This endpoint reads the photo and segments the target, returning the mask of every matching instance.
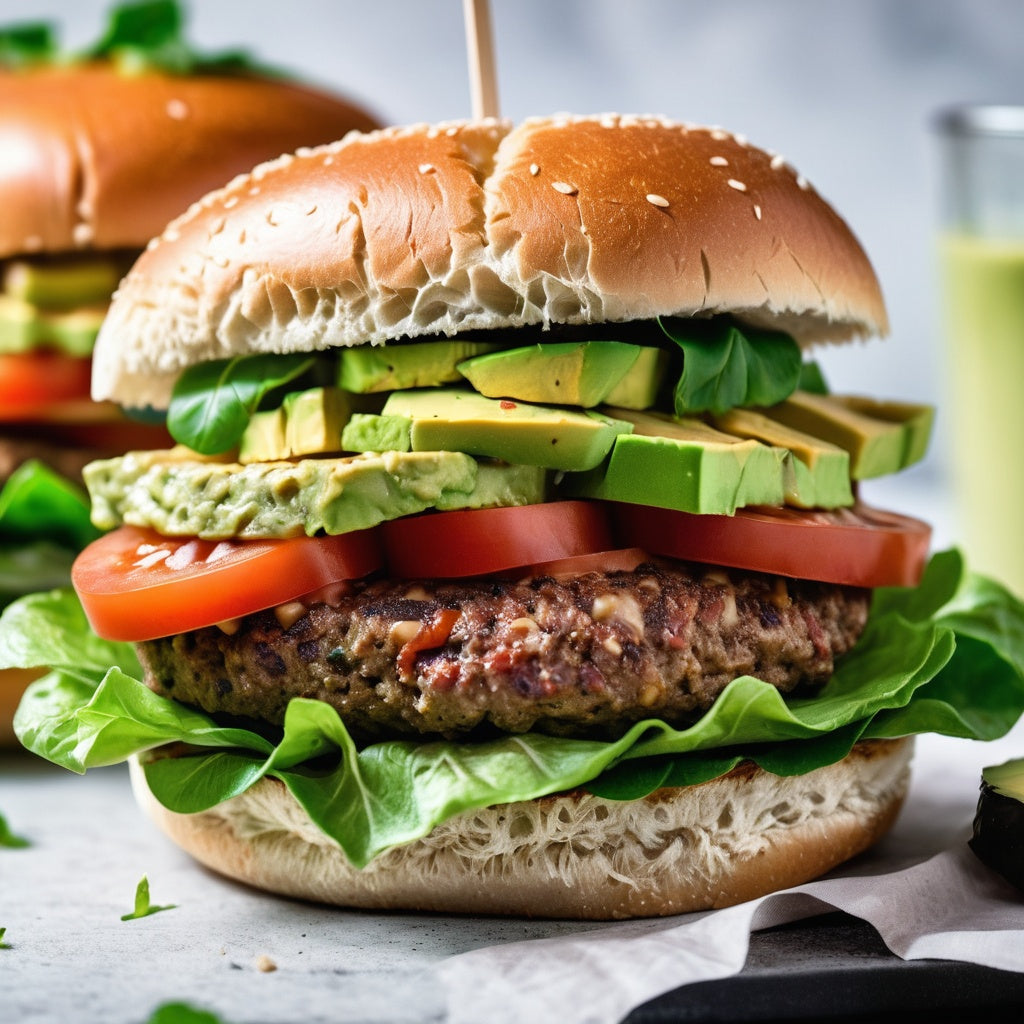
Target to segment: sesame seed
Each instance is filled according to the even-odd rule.
[[[167,114],[171,119],[182,121],[187,117],[189,112],[186,103],[180,99],[173,98],[167,102],[166,110]]]
[[[73,230],[73,240],[76,245],[83,246],[87,245],[92,241],[94,236],[92,226],[88,224],[76,224]]]
[[[785,165],[785,158],[780,154],[775,154],[770,161],[770,168],[773,170],[777,170],[781,168]]]
[[[43,245],[43,241],[41,237],[37,235],[31,235],[25,239],[23,248],[27,251],[37,251],[41,249]]]
[[[760,205],[754,204],[753,208],[756,219],[760,221],[762,218],[762,210]]]
[[[421,174],[426,174],[434,170],[434,166],[429,163],[423,163],[419,165],[418,169]]]
[[[743,192],[747,191],[747,186],[742,182],[735,179],[729,179],[727,182],[728,186],[738,191]]]
[[[575,195],[578,190],[573,186],[564,182],[559,181],[552,183],[552,188],[564,195]]]
[[[717,141],[723,141],[729,138],[728,133],[720,129],[714,129],[709,132],[711,138]]]
[[[710,158],[710,164],[714,166],[728,166],[729,160],[722,156],[714,156]]]
[[[797,175],[797,186],[803,190],[807,190],[809,187],[809,183],[806,178],[802,175]]]
[[[334,155],[327,155],[323,162],[324,166],[329,166],[333,165],[334,161]]]
[[[535,163],[531,163],[529,170],[531,175],[536,177],[540,172],[540,167]]]
[[[651,204],[655,206],[664,208],[669,206],[669,201],[664,197],[660,195],[651,193],[646,195],[646,200]]]
[[[238,196],[230,196],[225,200],[223,205],[225,209],[231,209],[237,205],[238,201]]]

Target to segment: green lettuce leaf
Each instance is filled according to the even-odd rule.
[[[101,534],[90,522],[90,505],[85,491],[37,460],[30,460],[17,467],[0,490],[0,608],[17,596],[64,585],[69,581],[71,565],[77,552]]]
[[[60,46],[54,26],[42,21],[28,21],[0,27],[0,68],[16,69],[35,64],[48,64],[87,60],[111,60],[127,73],[156,70],[174,74],[229,74],[255,72],[265,75],[279,75],[277,71],[258,64],[243,50],[230,50],[214,53],[202,53],[187,41],[185,34],[185,14],[183,6],[176,0],[139,0],[114,5],[109,12],[106,28],[96,42],[80,52],[72,53]]]
[[[830,393],[829,388],[819,364],[813,360],[809,360],[802,363],[797,384],[798,389],[815,394],[826,395]]]
[[[297,380],[316,366],[316,357],[304,354],[285,355],[260,354],[204,362],[188,368],[176,381],[168,411],[167,427],[174,439],[203,454],[215,454],[227,451],[236,445],[263,398],[272,391]]]
[[[139,754],[152,792],[170,810],[199,812],[242,792],[264,776],[280,779],[324,832],[337,840],[353,863],[362,866],[386,850],[425,835],[439,823],[462,811],[536,797],[580,786],[610,798],[636,798],[661,785],[689,785],[713,778],[747,758],[782,775],[803,773],[842,759],[857,740],[934,732],[983,740],[1005,735],[1024,710],[1024,605],[998,584],[966,572],[960,556],[951,551],[934,557],[919,588],[877,591],[866,631],[818,697],[786,700],[771,686],[749,675],[733,680],[705,716],[687,729],[675,729],[659,721],[640,722],[614,742],[526,734],[477,743],[388,741],[357,748],[334,709],[320,702],[296,698],[289,704],[282,733],[275,741],[244,728],[220,726],[208,716],[153,695],[141,682],[132,648],[92,637],[73,592],[56,591],[15,602],[0,619],[0,666],[47,664],[54,670],[30,687],[16,715],[15,730],[29,750],[78,772]],[[159,748],[172,742],[190,745],[192,757],[166,757]]]
[[[801,379],[802,357],[798,344],[788,335],[778,332],[738,326],[725,317],[711,320],[659,320],[662,330],[683,351],[683,369],[674,393],[674,408],[677,416],[687,416],[703,412],[724,413],[735,407],[768,406],[778,403],[791,395]]]
[[[37,460],[29,460],[21,465],[11,474],[0,493],[0,539],[21,541],[44,537],[73,550],[80,550],[101,534],[90,522],[90,504],[84,489],[68,480]]]
[[[57,51],[57,45],[52,26],[43,22],[26,22],[18,24],[0,27],[0,68],[14,70],[34,64],[47,62],[53,59]]]

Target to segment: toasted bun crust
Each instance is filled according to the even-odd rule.
[[[870,846],[893,824],[907,790],[912,739],[861,742],[843,762],[801,776],[781,779],[747,764],[712,782],[689,788],[660,789],[641,801],[608,801],[580,791],[463,814],[434,829],[428,836],[380,856],[362,871],[353,869],[339,848],[312,824],[281,782],[266,777],[254,788],[208,812],[188,816],[170,812],[155,800],[136,761],[132,766],[133,785],[141,804],[171,839],[205,865],[233,879],[288,896],[353,907],[583,919],[657,916],[729,906],[815,878]]]
[[[122,286],[97,344],[93,396],[165,404],[180,370],[199,361],[252,352],[309,351],[399,338],[536,324],[608,322],[725,312],[788,331],[804,343],[884,333],[888,324],[878,283],[866,256],[844,221],[786,162],[720,130],[612,115],[596,118],[532,119],[517,126],[495,121],[397,128],[350,136],[339,142],[266,164],[206,197],[175,222],[137,263]]]
[[[367,113],[336,97],[283,80],[256,77],[174,76],[154,72],[126,75],[107,63],[0,73],[0,152],[5,156],[0,165],[0,255],[82,249],[140,248],[201,195],[257,163],[298,147],[336,140],[352,129],[368,130],[377,125]]]
[[[42,670],[26,669],[0,669],[0,749],[18,746],[13,727],[13,717],[22,696],[29,683],[42,674]]]

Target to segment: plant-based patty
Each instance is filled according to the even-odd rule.
[[[320,699],[336,707],[350,729],[363,734],[461,734],[482,728],[518,733],[531,729],[566,735],[617,735],[644,718],[661,718],[676,726],[691,722],[705,712],[732,678],[751,673],[785,691],[822,685],[832,673],[834,659],[849,649],[862,631],[867,615],[868,591],[680,564],[644,564],[632,572],[592,573],[566,578],[538,577],[523,581],[381,582],[355,585],[331,600],[263,612],[233,623],[139,644],[148,684],[158,692],[209,711],[256,717],[280,725],[289,699],[299,696]]]
[[[105,454],[101,449],[86,447],[69,447],[65,444],[37,439],[8,436],[0,432],[0,484],[6,481],[18,466],[32,459],[37,459],[47,464],[69,479],[80,480],[82,468],[90,461]]]

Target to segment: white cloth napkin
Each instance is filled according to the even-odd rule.
[[[480,948],[448,959],[438,967],[447,992],[450,1024],[559,1021],[563,1024],[616,1024],[641,1003],[687,983],[719,979],[742,970],[752,932],[838,909],[871,923],[893,954],[905,959],[939,958],[1024,972],[1024,896],[980,863],[967,846],[983,766],[1024,754],[1024,725],[993,745],[929,737],[919,740],[909,803],[891,837],[874,853],[823,879],[721,911],[662,919],[592,926],[570,935]]]

